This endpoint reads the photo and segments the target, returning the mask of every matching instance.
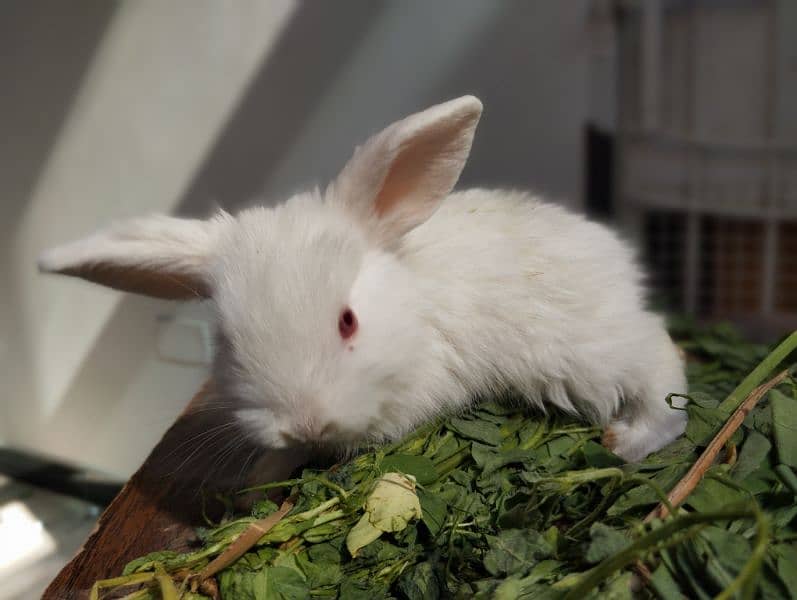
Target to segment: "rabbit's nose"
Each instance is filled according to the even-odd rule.
[[[281,430],[280,434],[287,445],[291,446],[303,443],[309,443],[326,441],[332,438],[338,430],[338,426],[334,423],[330,422],[323,423],[315,422],[304,422],[295,426],[289,430],[285,429]]]
[[[280,430],[279,434],[286,446],[287,447],[291,447],[303,444],[307,441],[299,437],[291,432],[287,430]]]

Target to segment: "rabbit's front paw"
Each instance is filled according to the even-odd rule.
[[[621,458],[628,462],[639,462],[649,454],[660,449],[678,437],[684,431],[686,423],[685,412],[672,410],[662,419],[652,421],[639,418],[632,420],[618,420],[610,424],[605,430],[601,441],[605,447]]]

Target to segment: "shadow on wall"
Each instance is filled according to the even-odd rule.
[[[263,183],[302,128],[305,120],[323,96],[381,9],[382,4],[368,0],[350,0],[346,4],[322,2],[302,3],[258,73],[252,80],[245,95],[189,186],[180,204],[181,214],[204,216],[219,206],[229,209],[249,203],[262,191]]]
[[[267,190],[266,203],[281,202],[283,195],[325,182],[341,167],[365,135],[409,113],[466,93],[476,94],[485,102],[485,112],[461,186],[484,185],[538,190],[572,206],[580,206],[583,121],[587,110],[585,26],[588,2],[581,0],[565,3],[507,3],[488,8],[478,2],[441,3],[433,7],[423,3],[381,4],[360,0],[343,4],[305,3],[258,74],[179,205],[182,214],[204,216],[219,205],[231,211],[260,200],[256,196]],[[444,35],[467,31],[467,36],[453,42]],[[440,55],[453,50],[456,59],[451,65]],[[435,17],[462,23],[434,22]],[[428,56],[426,61],[416,60],[419,52]],[[329,106],[344,108],[336,114]]]
[[[485,112],[476,137],[468,167],[464,171],[460,186],[514,187],[536,191],[572,207],[582,207],[582,152],[584,120],[588,110],[587,43],[586,30],[587,2],[577,1],[564,3],[505,3],[503,13],[463,54],[459,66],[442,81],[431,97],[441,99],[463,92],[473,93],[484,101]]]
[[[185,195],[180,212],[206,215],[214,206],[214,200],[225,198],[224,205],[239,204],[255,196],[262,186],[263,176],[300,129],[304,118],[324,92],[377,11],[377,3],[359,1],[347,4],[351,14],[341,19],[339,8],[330,3],[306,3],[298,10],[246,93],[241,103],[217,140]],[[153,398],[169,394],[168,390],[190,387],[197,368],[182,369],[185,381],[181,385],[174,370],[167,373],[158,373],[158,361],[152,357],[152,348],[159,333],[156,316],[175,312],[180,305],[130,295],[123,297],[70,384],[57,408],[41,426],[52,430],[51,447],[68,447],[80,438],[90,454],[103,453],[106,463],[116,463],[118,472],[134,470],[144,457],[116,443],[120,436],[138,435],[148,441],[134,447],[149,448],[170,423],[159,414],[135,418],[136,409],[124,405],[141,393]],[[127,417],[147,430],[135,433],[115,431],[93,431],[85,416],[92,415],[100,422],[120,421]],[[189,395],[183,398],[164,397],[163,405],[187,404]]]
[[[489,185],[539,189],[573,205],[580,205],[582,123],[587,111],[585,25],[587,0],[568,2],[487,4],[480,0],[429,5],[424,2],[373,3],[368,0],[353,0],[346,3],[302,3],[246,91],[241,102],[208,153],[179,204],[182,214],[205,215],[218,204],[234,211],[266,189],[273,193],[282,186],[299,189],[337,172],[368,129],[372,131],[411,112],[465,93],[475,93],[485,101],[486,111],[462,185]],[[92,438],[86,414],[133,415],[125,394],[163,394],[150,352],[157,334],[155,315],[174,310],[155,300],[129,297],[121,301],[54,413],[38,426],[51,429],[64,444],[77,439],[103,453],[122,432],[104,430]],[[41,57],[47,77],[35,75],[43,88],[41,113],[47,115],[50,130],[25,159],[25,165],[36,164],[20,185],[19,198],[26,198],[69,105],[68,99],[79,86],[81,75],[112,13],[109,8],[106,15],[76,29],[75,51],[61,49],[73,66],[68,75],[57,74],[66,89],[62,98],[53,98],[47,72],[62,67],[62,57]],[[49,23],[47,11],[29,15]],[[146,416],[130,425],[144,427]],[[190,398],[163,400],[173,404]],[[62,28],[64,18],[52,18]]]
[[[5,82],[0,99],[0,116],[3,134],[0,155],[3,175],[0,184],[0,284],[8,291],[13,266],[9,262],[12,255],[8,246],[14,238],[14,230],[65,121],[71,110],[93,56],[116,10],[116,4],[100,0],[88,0],[77,7],[55,0],[47,0],[32,3],[21,0],[0,3],[0,81]],[[13,292],[0,296],[0,340],[11,340],[7,351],[19,356],[30,356],[26,338],[20,333],[21,319],[17,318]],[[34,395],[30,387],[34,376],[27,361],[0,360],[0,380],[8,397],[29,398]],[[1,416],[8,427],[15,428],[13,413]],[[41,41],[53,38],[59,39],[58,46]],[[19,70],[19,64],[36,66],[23,72]]]
[[[0,4],[0,81],[4,82],[0,103],[3,136],[0,148],[0,162],[3,166],[1,213],[4,227],[13,227],[22,212],[66,118],[72,109],[74,99],[83,82],[85,73],[115,11],[116,4],[102,0],[88,0],[75,7],[56,0],[46,0],[32,3],[21,0],[11,0]],[[59,40],[58,46],[41,42],[54,37]],[[32,65],[36,66],[21,73],[19,65]],[[10,236],[3,235],[5,243]]]

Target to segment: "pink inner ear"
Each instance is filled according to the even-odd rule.
[[[404,198],[412,194],[418,199],[429,198],[410,208],[414,211],[425,212],[435,207],[440,194],[445,194],[453,185],[458,174],[449,175],[438,167],[439,163],[446,160],[449,152],[455,151],[459,130],[455,122],[449,122],[446,126],[435,128],[412,137],[401,146],[389,169],[375,202],[375,212],[380,217],[394,211]]]
[[[211,292],[208,285],[198,277],[193,277],[183,272],[160,269],[121,265],[101,262],[97,263],[78,265],[57,270],[61,274],[76,276],[101,285],[122,291],[146,295],[152,297],[170,300],[186,300],[209,297]]]

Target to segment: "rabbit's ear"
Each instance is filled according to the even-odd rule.
[[[210,295],[209,261],[214,250],[217,231],[222,226],[222,218],[218,217],[207,221],[160,216],[154,216],[118,223],[85,238],[47,251],[40,256],[38,263],[40,271],[72,275],[116,289],[166,299],[182,299],[203,298]]]
[[[328,197],[332,202],[338,203],[377,229],[376,234],[382,241],[390,243],[428,219],[455,185],[468,157],[476,127],[482,111],[482,103],[474,96],[464,96],[417,113],[391,125],[359,147],[329,190]]]

